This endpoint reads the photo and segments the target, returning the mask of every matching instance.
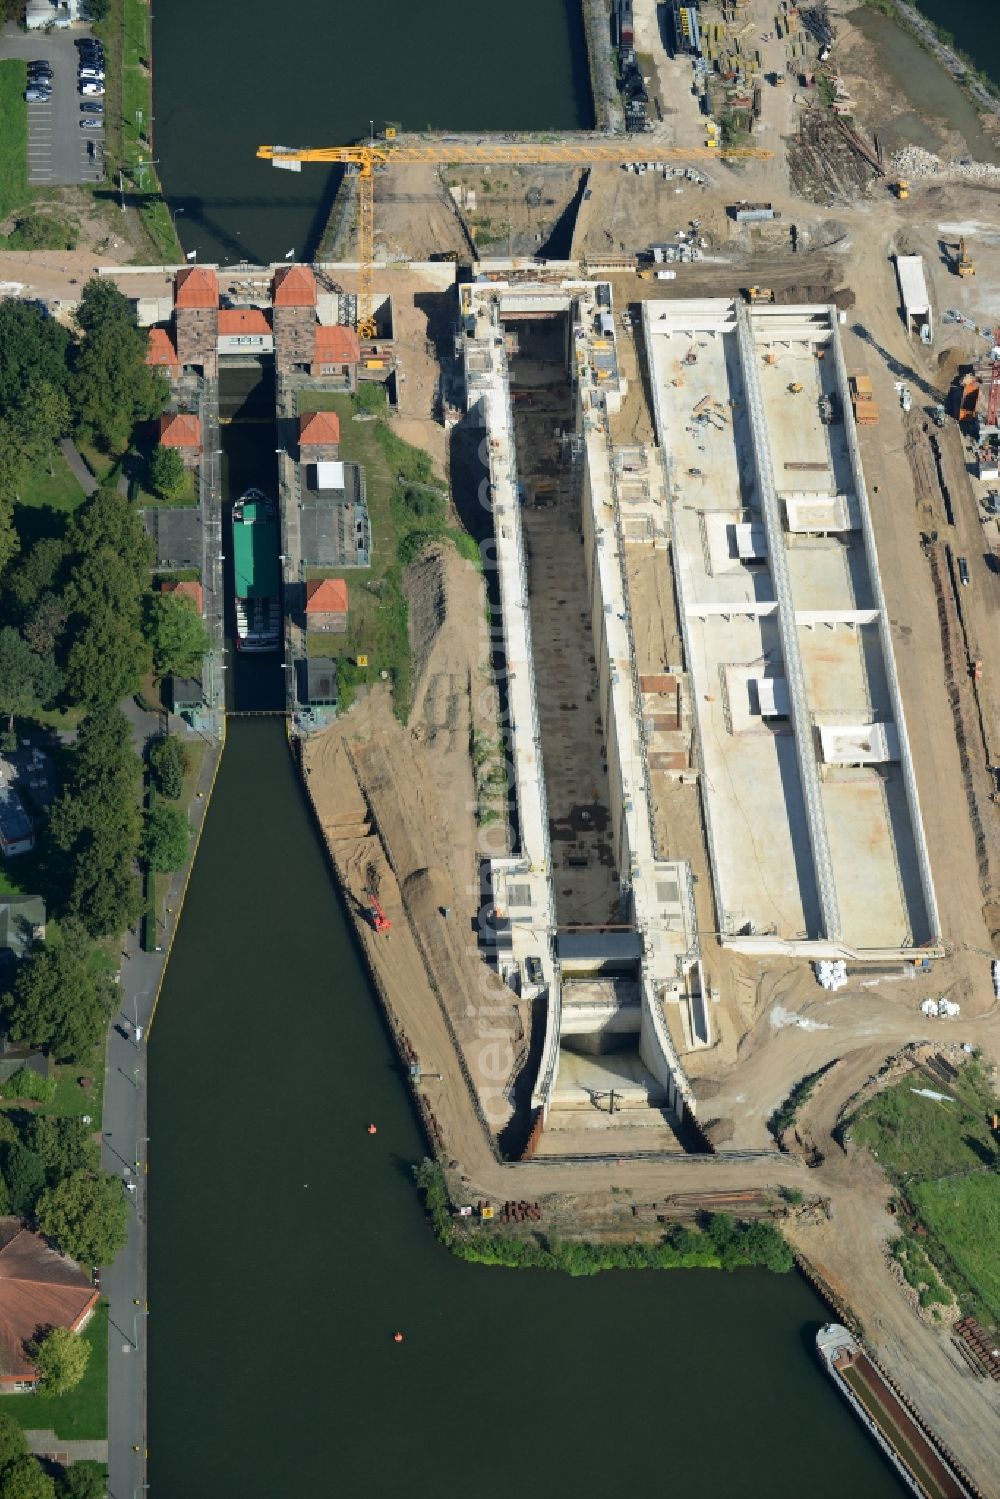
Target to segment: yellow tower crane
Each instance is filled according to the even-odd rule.
[[[438,142],[409,145],[361,145],[302,149],[267,145],[259,146],[256,155],[283,170],[300,171],[303,163],[322,163],[352,168],[359,180],[359,245],[360,279],[357,328],[360,337],[374,337],[376,329],[373,313],[374,252],[374,176],[376,169],[395,163],[443,165],[452,162],[465,164],[514,165],[617,163],[636,160],[642,147],[636,140],[610,141],[596,138],[592,141],[569,141],[562,143],[513,142],[482,145]],[[696,160],[728,158],[771,158],[772,151],[747,147],[730,148],[700,147],[682,149],[657,147],[647,149],[659,160]]]

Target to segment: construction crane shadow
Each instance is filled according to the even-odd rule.
[[[941,392],[927,381],[910,366],[897,359],[883,347],[867,328],[857,322],[851,326],[851,332],[868,345],[879,355],[889,370],[895,377],[915,386],[928,398],[938,404],[943,398]]]

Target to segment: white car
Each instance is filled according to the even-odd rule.
[[[89,97],[103,97],[104,93],[104,89],[102,84],[94,82],[85,81],[79,86],[79,91],[81,95]]]

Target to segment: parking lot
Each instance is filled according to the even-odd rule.
[[[48,102],[28,102],[28,182],[37,187],[98,181],[102,178],[103,130],[81,130],[80,98],[77,89],[78,52],[73,39],[86,33],[74,28],[33,35],[7,29],[0,35],[0,58],[20,58],[27,62],[44,58],[52,67],[52,97]]]

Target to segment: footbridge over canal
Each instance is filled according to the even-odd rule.
[[[690,869],[687,863],[657,858],[639,685],[635,669],[609,424],[627,389],[618,367],[610,286],[574,278],[569,267],[551,280],[492,280],[459,288],[467,418],[483,429],[495,549],[495,594],[500,619],[495,664],[505,710],[511,790],[511,844],[487,860],[484,880],[492,915],[486,928],[496,967],[512,986],[536,1002],[537,1023],[543,1030],[532,1100],[537,1123],[532,1146],[549,1155],[581,1149],[582,1129],[590,1151],[678,1148],[678,1127],[694,1110],[693,1096],[670,1034],[666,1006],[678,1005],[694,1045],[709,1039]],[[511,330],[544,320],[562,320],[566,331],[549,342],[564,351],[569,395],[556,502],[566,507],[574,534],[563,536],[557,619],[541,616],[536,596],[545,582],[545,546],[519,475],[519,459],[529,455],[511,403],[511,360],[522,335]],[[553,851],[553,836],[591,795],[607,821],[605,892],[613,889],[615,909],[588,923],[578,903],[573,860]],[[572,780],[590,772],[563,737],[591,733],[583,714],[553,713],[553,697],[578,696],[542,665],[557,633],[569,664],[590,663],[584,698],[597,709],[598,763],[585,786]]]

